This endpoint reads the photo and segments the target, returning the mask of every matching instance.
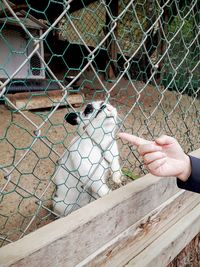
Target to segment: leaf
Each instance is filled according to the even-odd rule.
[[[139,177],[138,175],[134,175],[130,170],[126,169],[122,169],[122,173],[127,177],[133,180],[140,178]]]

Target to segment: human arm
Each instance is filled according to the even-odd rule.
[[[184,182],[179,179],[177,179],[177,186],[182,189],[188,190],[193,192],[200,193],[200,159],[192,156],[190,156],[191,166],[191,174],[189,178]]]

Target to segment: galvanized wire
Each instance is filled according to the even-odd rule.
[[[101,99],[106,103],[110,102],[118,109],[119,125],[118,132],[123,130],[149,139],[153,139],[163,133],[175,136],[187,152],[199,148],[200,142],[199,112],[200,106],[199,99],[200,83],[199,79],[200,63],[200,18],[198,1],[157,0],[153,1],[135,0],[127,0],[111,1],[102,0],[89,2],[83,0],[76,4],[72,0],[66,1],[49,1],[48,6],[29,0],[20,1],[23,10],[18,9],[15,1],[1,0],[0,9],[0,46],[7,46],[8,55],[5,61],[0,67],[0,121],[2,125],[0,132],[0,198],[0,246],[14,241],[60,216],[52,210],[52,197],[55,191],[55,183],[54,178],[58,171],[58,166],[60,161],[77,139],[71,140],[76,132],[78,137],[78,128],[67,127],[64,121],[64,115],[69,112],[80,110],[83,104],[77,108],[71,104],[69,98],[73,92],[82,96],[85,103]],[[53,99],[48,95],[49,86],[42,87],[43,92],[52,103],[48,110],[25,110],[31,98],[38,94],[31,89],[31,69],[23,78],[17,79],[17,75],[30,65],[31,58],[35,55],[40,59],[41,69],[45,71],[47,82],[55,82],[62,92],[59,102],[53,103]],[[121,167],[125,175],[133,179],[147,172],[133,147],[118,140],[121,160]],[[9,86],[16,81],[25,85],[29,93],[24,108],[19,108],[10,97]],[[19,32],[26,36],[27,44],[23,51],[16,51],[13,44],[9,42],[3,32],[14,27],[9,24],[10,17],[15,25],[14,30]],[[26,56],[23,62],[17,65],[16,69],[9,75],[9,63],[10,57],[21,54]],[[34,22],[46,26],[35,35],[34,29],[24,23],[23,16],[32,18]],[[88,181],[82,188],[82,193],[87,192],[92,181]],[[26,51],[29,42],[33,42],[33,47],[31,53]],[[67,76],[74,76],[69,82],[64,81]],[[70,173],[78,180],[81,178],[75,173]],[[79,202],[81,192],[72,208]],[[1,76],[1,71],[7,74],[6,78]],[[78,89],[72,88],[77,81]],[[105,159],[102,154],[99,164]],[[111,142],[105,150],[110,150]],[[68,172],[67,166],[61,166]],[[91,194],[91,201],[96,199]],[[58,4],[61,8],[56,12]],[[39,52],[44,48],[44,53]],[[41,78],[38,82],[42,83]]]

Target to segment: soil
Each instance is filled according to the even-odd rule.
[[[51,212],[51,198],[55,188],[53,181],[53,175],[56,169],[58,159],[76,133],[76,127],[66,125],[64,121],[64,116],[71,110],[68,106],[57,109],[51,116],[53,109],[49,110],[22,111],[22,113],[8,109],[3,103],[0,108],[0,186],[2,193],[0,200],[0,245],[4,245],[20,238],[24,235],[54,220],[55,216]],[[92,84],[85,82],[80,93],[84,94],[85,102],[100,99],[110,96],[110,103],[117,107],[120,119],[123,122],[120,124],[121,130],[151,139],[165,133],[175,136],[187,152],[193,150],[200,146],[199,132],[199,115],[200,105],[199,100],[193,98],[186,95],[182,95],[151,86],[146,86],[141,83],[130,84],[130,82],[124,79],[119,81],[117,86],[113,87],[113,83],[106,83],[107,93],[103,92],[100,84],[96,81]],[[118,140],[122,168],[128,170],[134,178],[140,176],[146,172],[143,168],[137,153],[133,147]],[[35,131],[36,127],[42,125],[40,137]],[[133,181],[129,177],[124,177],[124,184]],[[117,188],[116,184],[110,184],[113,189]],[[11,174],[6,176],[9,171]]]
[[[199,267],[200,259],[200,234],[198,234],[198,235],[194,237],[190,243],[179,253],[176,257],[167,267]]]

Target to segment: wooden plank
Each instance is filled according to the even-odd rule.
[[[119,267],[123,266],[130,260],[141,252],[164,232],[176,223],[180,219],[185,215],[194,207],[200,202],[200,196],[189,192],[181,191],[150,213],[146,215],[143,219],[134,224],[98,250],[80,263],[76,266],[87,267],[99,266],[113,267],[111,266]]]
[[[175,194],[178,190],[175,185],[175,179],[162,179],[151,175],[147,175],[117,190],[102,198],[97,200],[67,216],[41,228],[16,242],[5,246],[0,249],[0,266],[18,266],[22,267],[30,265],[30,261],[33,266],[75,266],[115,237],[145,216],[149,212],[157,207],[159,203],[165,202],[170,196]]]
[[[75,105],[83,103],[84,99],[83,100],[83,95],[79,94],[71,94],[67,96],[66,101],[61,102],[60,101],[62,97],[64,92],[56,90],[52,90],[54,91],[44,92],[33,92],[29,93],[27,92],[23,93],[9,94],[7,95],[7,99],[13,103],[17,109],[24,110],[29,110],[43,108],[48,108],[56,105],[60,102],[60,105],[61,106],[66,106],[68,101],[70,104]],[[7,101],[6,100],[6,105],[11,108],[13,108],[11,104]]]
[[[113,31],[113,34],[109,35],[106,41],[106,44],[108,52],[108,57],[109,55],[108,62],[109,66],[107,70],[107,73],[108,79],[115,79],[117,70],[117,54],[118,48],[115,39],[117,39],[118,33],[118,27],[116,26]],[[106,34],[110,34],[109,33],[113,25],[113,21],[110,17],[110,15],[111,13],[113,19],[117,17],[119,12],[119,1],[117,0],[109,1],[111,0],[106,0],[106,3],[107,7],[109,10],[110,14],[108,14],[107,12],[106,15],[106,26],[105,31],[106,29]],[[116,37],[114,38],[113,35]]]
[[[200,231],[200,203],[184,216],[176,223],[169,229],[161,234],[159,238],[158,238],[149,246],[141,253],[127,264],[126,267],[166,267],[178,254],[182,250]]]

